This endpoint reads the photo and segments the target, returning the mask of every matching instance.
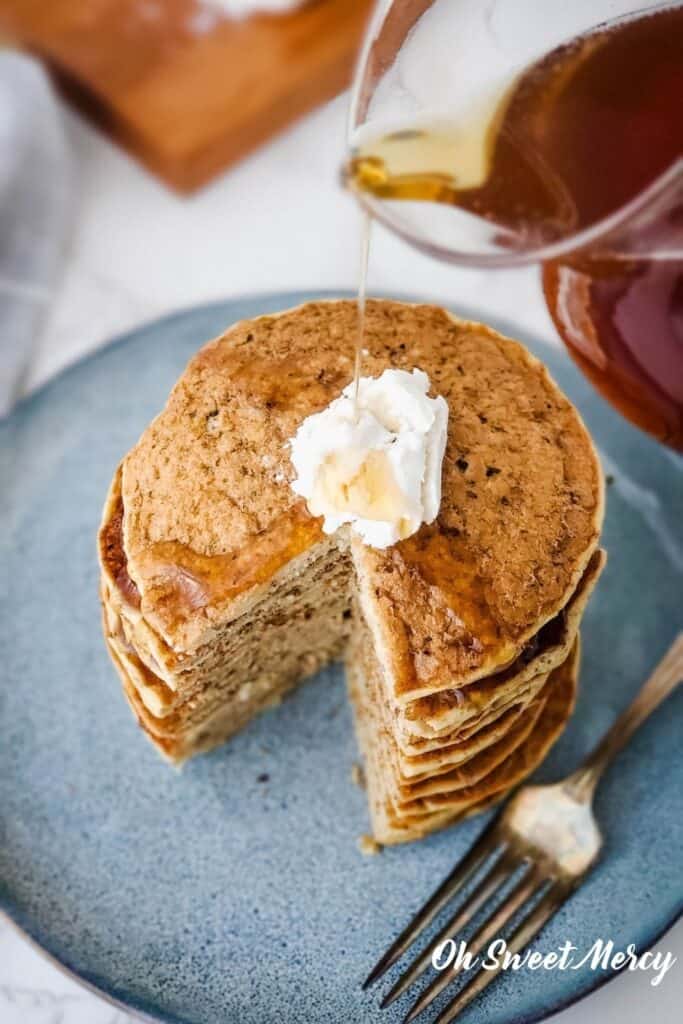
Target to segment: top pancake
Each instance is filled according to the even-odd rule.
[[[388,678],[399,702],[473,681],[514,660],[529,637],[564,606],[574,590],[598,541],[603,505],[602,477],[596,454],[580,418],[541,365],[522,346],[481,325],[458,320],[438,307],[374,300],[367,303],[363,374],[376,376],[389,366],[423,369],[450,408],[441,511],[436,522],[384,552],[354,544],[354,557],[361,580],[364,606],[381,647]],[[287,484],[294,477],[287,444],[304,418],[327,405],[351,379],[357,315],[354,301],[314,302],[283,313],[238,323],[198,352],[174,388],[166,406],[123,462],[121,483],[125,568],[138,594],[141,614],[176,651],[192,652],[248,607],[259,589],[321,538],[321,526]]]

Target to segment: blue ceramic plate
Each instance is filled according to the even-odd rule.
[[[331,667],[224,747],[177,772],[162,763],[135,726],[100,637],[95,540],[103,500],[115,465],[164,402],[169,389],[198,346],[233,321],[297,304],[308,296],[282,293],[191,310],[142,328],[66,372],[21,406],[0,430],[0,905],[35,942],[80,978],[127,1007],[161,1021],[188,1024],[400,1020],[405,1003],[380,1016],[377,992],[363,993],[359,984],[381,950],[480,832],[482,819],[370,859],[359,855],[355,839],[369,828],[364,794],[349,781],[356,749],[341,669]],[[683,471],[679,459],[626,425],[591,390],[562,353],[525,338],[583,413],[612,475],[604,540],[611,559],[585,619],[581,696],[576,717],[541,772],[547,780],[569,770],[629,700],[681,625]],[[683,788],[680,775],[680,692],[643,728],[601,787],[597,807],[606,837],[605,856],[588,881],[539,938],[538,948],[549,952],[568,938],[582,950],[600,937],[645,948],[674,920],[680,909],[683,832]],[[508,1024],[542,1018],[592,989],[605,975],[584,971],[507,973],[466,1013],[469,1024]]]

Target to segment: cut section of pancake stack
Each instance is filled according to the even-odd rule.
[[[374,833],[385,843],[414,838],[490,806],[536,768],[560,734],[572,711],[576,695],[580,644],[578,628],[583,610],[605,562],[604,552],[597,550],[568,606],[541,629],[529,646],[508,668],[470,684],[444,690],[401,706],[388,692],[365,617],[359,614],[358,622],[362,624],[352,639],[347,668],[360,745],[364,755]]]
[[[344,529],[329,537],[288,485],[293,475],[287,443],[305,417],[325,407],[350,380],[357,319],[354,302],[314,302],[290,311],[238,324],[199,351],[175,387],[165,408],[116,470],[99,533],[105,639],[138,722],[159,750],[172,761],[184,760],[221,742],[325,663],[344,656],[366,774],[374,837],[383,844],[416,838],[497,801],[540,763],[571,714],[576,692],[581,617],[605,561],[598,546],[603,507],[602,477],[593,446],[579,416],[539,363],[522,346],[481,325],[458,320],[437,307],[378,301],[367,303],[365,375],[376,376],[389,366],[424,370],[450,408],[440,514],[435,522],[385,551],[368,548]]]

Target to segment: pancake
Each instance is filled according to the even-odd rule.
[[[451,794],[479,782],[510,757],[513,752],[526,741],[537,724],[547,702],[546,697],[542,696],[533,702],[518,718],[513,726],[509,729],[495,742],[487,746],[477,754],[447,772],[439,772],[428,778],[402,785],[398,777],[400,797],[399,806],[403,809],[410,808],[415,800],[419,800],[439,794]]]
[[[504,797],[540,764],[561,734],[570,716],[575,702],[579,654],[578,638],[566,662],[554,670],[549,681],[551,688],[546,705],[537,724],[526,741],[505,761],[482,779],[456,791],[455,795],[437,796],[417,803],[410,813],[400,813],[387,793],[385,782],[387,775],[370,733],[360,724],[359,737],[365,755],[367,788],[374,836],[378,842],[387,845],[414,840],[471,815],[486,810]]]
[[[579,416],[552,381],[545,368],[520,345],[483,326],[458,320],[439,308],[375,300],[367,305],[364,373],[375,376],[388,366],[423,369],[451,410],[438,522],[383,552],[356,545],[357,570],[367,584],[370,603],[389,656],[397,699],[407,700],[444,689],[445,678],[462,686],[509,663],[533,634],[567,602],[597,545],[603,502],[602,477],[594,449]],[[236,618],[283,567],[321,539],[320,524],[284,482],[293,476],[286,443],[305,417],[324,408],[350,380],[357,315],[354,301],[312,303],[284,313],[239,323],[198,352],[173,390],[166,407],[123,461],[121,484],[126,571],[138,593],[142,615],[173,651],[195,651],[218,627]]]
[[[149,714],[150,731],[162,735],[178,732],[189,713],[206,716],[205,698],[210,690],[228,697],[238,692],[243,701],[256,673],[261,687],[283,672],[294,677],[302,673],[301,664],[315,661],[318,666],[339,655],[350,627],[347,618],[351,577],[348,550],[339,538],[328,538],[290,563],[287,572],[277,575],[253,614],[244,614],[233,621],[225,632],[193,657],[167,648],[129,598],[129,586],[121,587],[119,566],[122,559],[122,534],[115,526],[101,529],[100,556],[103,567],[101,592],[111,620],[117,624],[109,630],[108,641],[119,648],[119,659],[129,660],[120,648],[122,643],[137,656],[128,667],[129,682],[136,687],[140,700]],[[108,509],[116,509],[120,501],[120,473],[116,474],[109,494]],[[270,630],[267,650],[254,651],[265,629]],[[165,720],[164,729],[157,728],[157,720]]]
[[[400,733],[402,747],[406,752],[415,753],[430,749],[435,745],[440,748],[447,740],[447,735],[461,733],[466,724],[484,714],[489,714],[495,707],[504,708],[528,687],[533,680],[547,674],[565,660],[574,642],[585,609],[606,562],[606,553],[599,548],[593,555],[574,593],[565,607],[532,638],[523,652],[509,667],[460,690],[445,690],[418,700],[397,712],[397,729]]]
[[[303,679],[319,670],[322,666],[341,657],[351,629],[348,589],[350,572],[336,546],[330,549],[334,557],[323,560],[322,566],[313,561],[285,587],[276,588],[255,614],[235,622],[233,635],[222,644],[223,661],[216,666],[209,659],[205,659],[203,684],[182,701],[157,713],[158,693],[167,689],[163,681],[143,662],[134,646],[125,639],[116,602],[109,601],[107,580],[102,583],[103,624],[107,645],[137,719],[149,737],[167,758],[179,762],[224,740]],[[267,636],[267,645],[262,647],[260,638]],[[219,719],[225,732],[217,729]]]
[[[490,745],[497,742],[511,730],[515,728],[520,720],[526,720],[527,713],[536,701],[525,696],[519,702],[510,706],[491,720],[483,720],[478,727],[449,738],[449,742],[443,746],[415,756],[407,756],[396,741],[395,734],[392,734],[396,747],[396,761],[404,784],[416,783],[426,778],[431,778],[437,774],[449,771],[476,755]],[[540,693],[547,679],[547,674],[536,680],[537,688],[534,696]]]
[[[455,766],[440,762],[433,770],[424,773],[418,779],[405,777],[390,733],[375,721],[373,728],[377,742],[384,752],[387,789],[397,807],[409,811],[415,802],[437,793],[450,793],[469,786],[481,779],[509,757],[520,746],[524,743],[538,722],[547,701],[545,686],[536,700],[515,716],[514,720],[498,735],[481,745],[479,749],[455,761]]]
[[[525,739],[542,708],[546,682],[550,671],[567,658],[575,639],[580,617],[605,561],[604,552],[596,552],[576,594],[572,598],[561,623],[550,632],[547,625],[543,630],[553,642],[539,643],[534,649],[538,654],[530,660],[540,668],[539,675],[529,679],[522,673],[523,687],[511,697],[504,686],[505,702],[501,711],[496,708],[496,675],[487,681],[488,703],[494,710],[441,739],[431,739],[428,750],[409,757],[401,744],[397,723],[382,692],[381,673],[367,632],[363,636],[362,621],[357,624],[351,657],[363,665],[364,691],[362,697],[357,693],[354,698],[356,705],[362,698],[369,706],[375,719],[374,732],[390,737],[386,770],[393,773],[395,802],[429,791],[434,792],[458,785],[458,780],[469,778],[476,765],[488,768],[501,760]],[[508,673],[502,673],[501,683],[507,679]]]
[[[384,738],[388,785],[397,787],[395,814],[439,819],[450,814],[438,801],[453,799],[468,764],[492,775],[529,742],[547,715],[547,687],[576,637],[582,613],[605,559],[597,549],[603,512],[603,480],[596,453],[580,418],[538,361],[517,343],[480,324],[459,320],[437,307],[370,299],[366,310],[364,374],[375,377],[388,367],[424,370],[449,407],[448,435],[442,475],[442,504],[436,521],[384,551],[365,547],[346,527],[328,537],[288,484],[294,476],[287,445],[304,418],[326,407],[351,379],[357,313],[355,301],[318,302],[237,324],[198,351],[172,391],[166,406],[117,468],[105,504],[99,538],[105,640],[137,720],[163,755],[177,763],[222,742],[304,678],[345,653],[351,674],[358,672],[347,644],[356,629],[366,630],[380,670],[375,726]]]
[[[552,676],[543,678],[548,681],[542,688],[539,697],[525,710],[513,717],[507,727],[482,743],[464,743],[467,753],[456,758],[454,768],[437,761],[417,779],[407,778],[402,771],[403,764],[392,730],[392,720],[385,715],[386,706],[378,697],[383,684],[381,666],[375,655],[369,630],[362,622],[357,622],[348,653],[350,692],[361,749],[367,762],[381,766],[376,770],[381,774],[383,794],[397,815],[410,816],[424,813],[427,797],[437,794],[448,795],[450,800],[455,799],[456,791],[465,790],[491,775],[498,766],[508,761],[512,754],[528,740],[544,710],[553,688]]]
[[[481,779],[456,791],[456,803],[451,798],[451,794],[436,794],[418,801],[408,809],[408,816],[459,807],[481,800],[503,790],[507,791],[520,782],[542,762],[553,743],[558,739],[567,723],[575,704],[577,685],[579,640],[565,664],[558,667],[549,680],[550,692],[537,726],[523,744],[517,748],[509,758]]]
[[[467,737],[416,758],[406,758],[396,741],[395,720],[388,711],[386,702],[381,698],[384,685],[382,669],[373,645],[373,638],[357,607],[354,610],[354,630],[346,653],[347,675],[351,681],[349,692],[356,719],[371,723],[373,742],[382,750],[385,767],[396,801],[407,795],[413,787],[434,783],[437,778],[451,776],[462,766],[466,771],[469,765],[495,747],[500,760],[523,742],[536,720],[543,703],[542,696],[530,707],[523,705],[509,709],[507,713]],[[545,675],[539,684],[539,691],[547,679]]]

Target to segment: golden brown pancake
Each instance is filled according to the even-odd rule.
[[[367,302],[364,373],[375,377],[388,367],[423,369],[450,407],[439,518],[384,552],[366,547],[345,528],[328,538],[289,485],[293,476],[288,443],[305,417],[324,408],[351,379],[357,313],[354,301],[317,302],[237,324],[196,353],[163,409],[116,471],[105,507],[100,535],[101,588],[107,644],[137,719],[165,756],[176,762],[218,744],[307,675],[342,654],[354,629],[350,602],[354,592],[381,674],[378,721],[387,732],[392,771],[405,793],[420,793],[420,811],[436,821],[445,778],[474,760],[525,747],[547,715],[547,677],[566,655],[604,559],[596,553],[603,511],[603,479],[593,445],[575,409],[560,392],[541,363],[518,344],[484,326],[459,320],[438,307],[374,300]]]
[[[435,745],[440,749],[447,740],[449,732],[462,735],[468,724],[489,715],[494,708],[503,709],[527,690],[532,700],[534,695],[533,680],[547,674],[565,660],[574,642],[585,608],[606,563],[606,553],[598,548],[593,555],[573,595],[561,611],[541,628],[511,665],[484,679],[458,690],[446,690],[421,698],[400,710],[396,716],[402,749],[408,753],[425,752]]]
[[[512,753],[526,741],[539,720],[547,701],[542,692],[541,696],[519,715],[513,726],[509,729],[494,744],[488,745],[475,756],[447,772],[440,772],[427,779],[400,785],[401,808],[409,808],[413,801],[438,794],[447,794],[464,789],[478,782],[509,758]]]
[[[419,801],[408,811],[396,806],[386,788],[387,775],[371,733],[366,732],[361,724],[360,737],[366,758],[366,775],[374,836],[380,843],[387,844],[410,841],[476,812],[485,810],[516,786],[540,764],[561,734],[571,714],[575,702],[579,659],[578,639],[566,662],[554,670],[549,680],[550,692],[537,724],[526,741],[503,762],[482,778],[449,794],[441,794]]]
[[[591,441],[576,412],[539,363],[522,346],[481,325],[459,321],[438,308],[371,300],[367,306],[364,374],[377,375],[388,366],[423,369],[449,404],[450,416],[439,522],[384,552],[360,547],[358,557],[377,592],[377,616],[395,648],[392,658],[398,696],[443,690],[443,670],[463,684],[511,660],[529,637],[567,602],[596,546],[602,514],[602,477]],[[305,417],[327,405],[350,380],[357,313],[354,301],[311,303],[287,312],[237,324],[194,356],[164,409],[123,462],[124,542],[128,573],[139,591],[142,613],[173,649],[194,649],[217,623],[235,617],[253,591],[320,538],[319,522],[309,516],[298,497],[279,478],[293,476],[286,444]]]

